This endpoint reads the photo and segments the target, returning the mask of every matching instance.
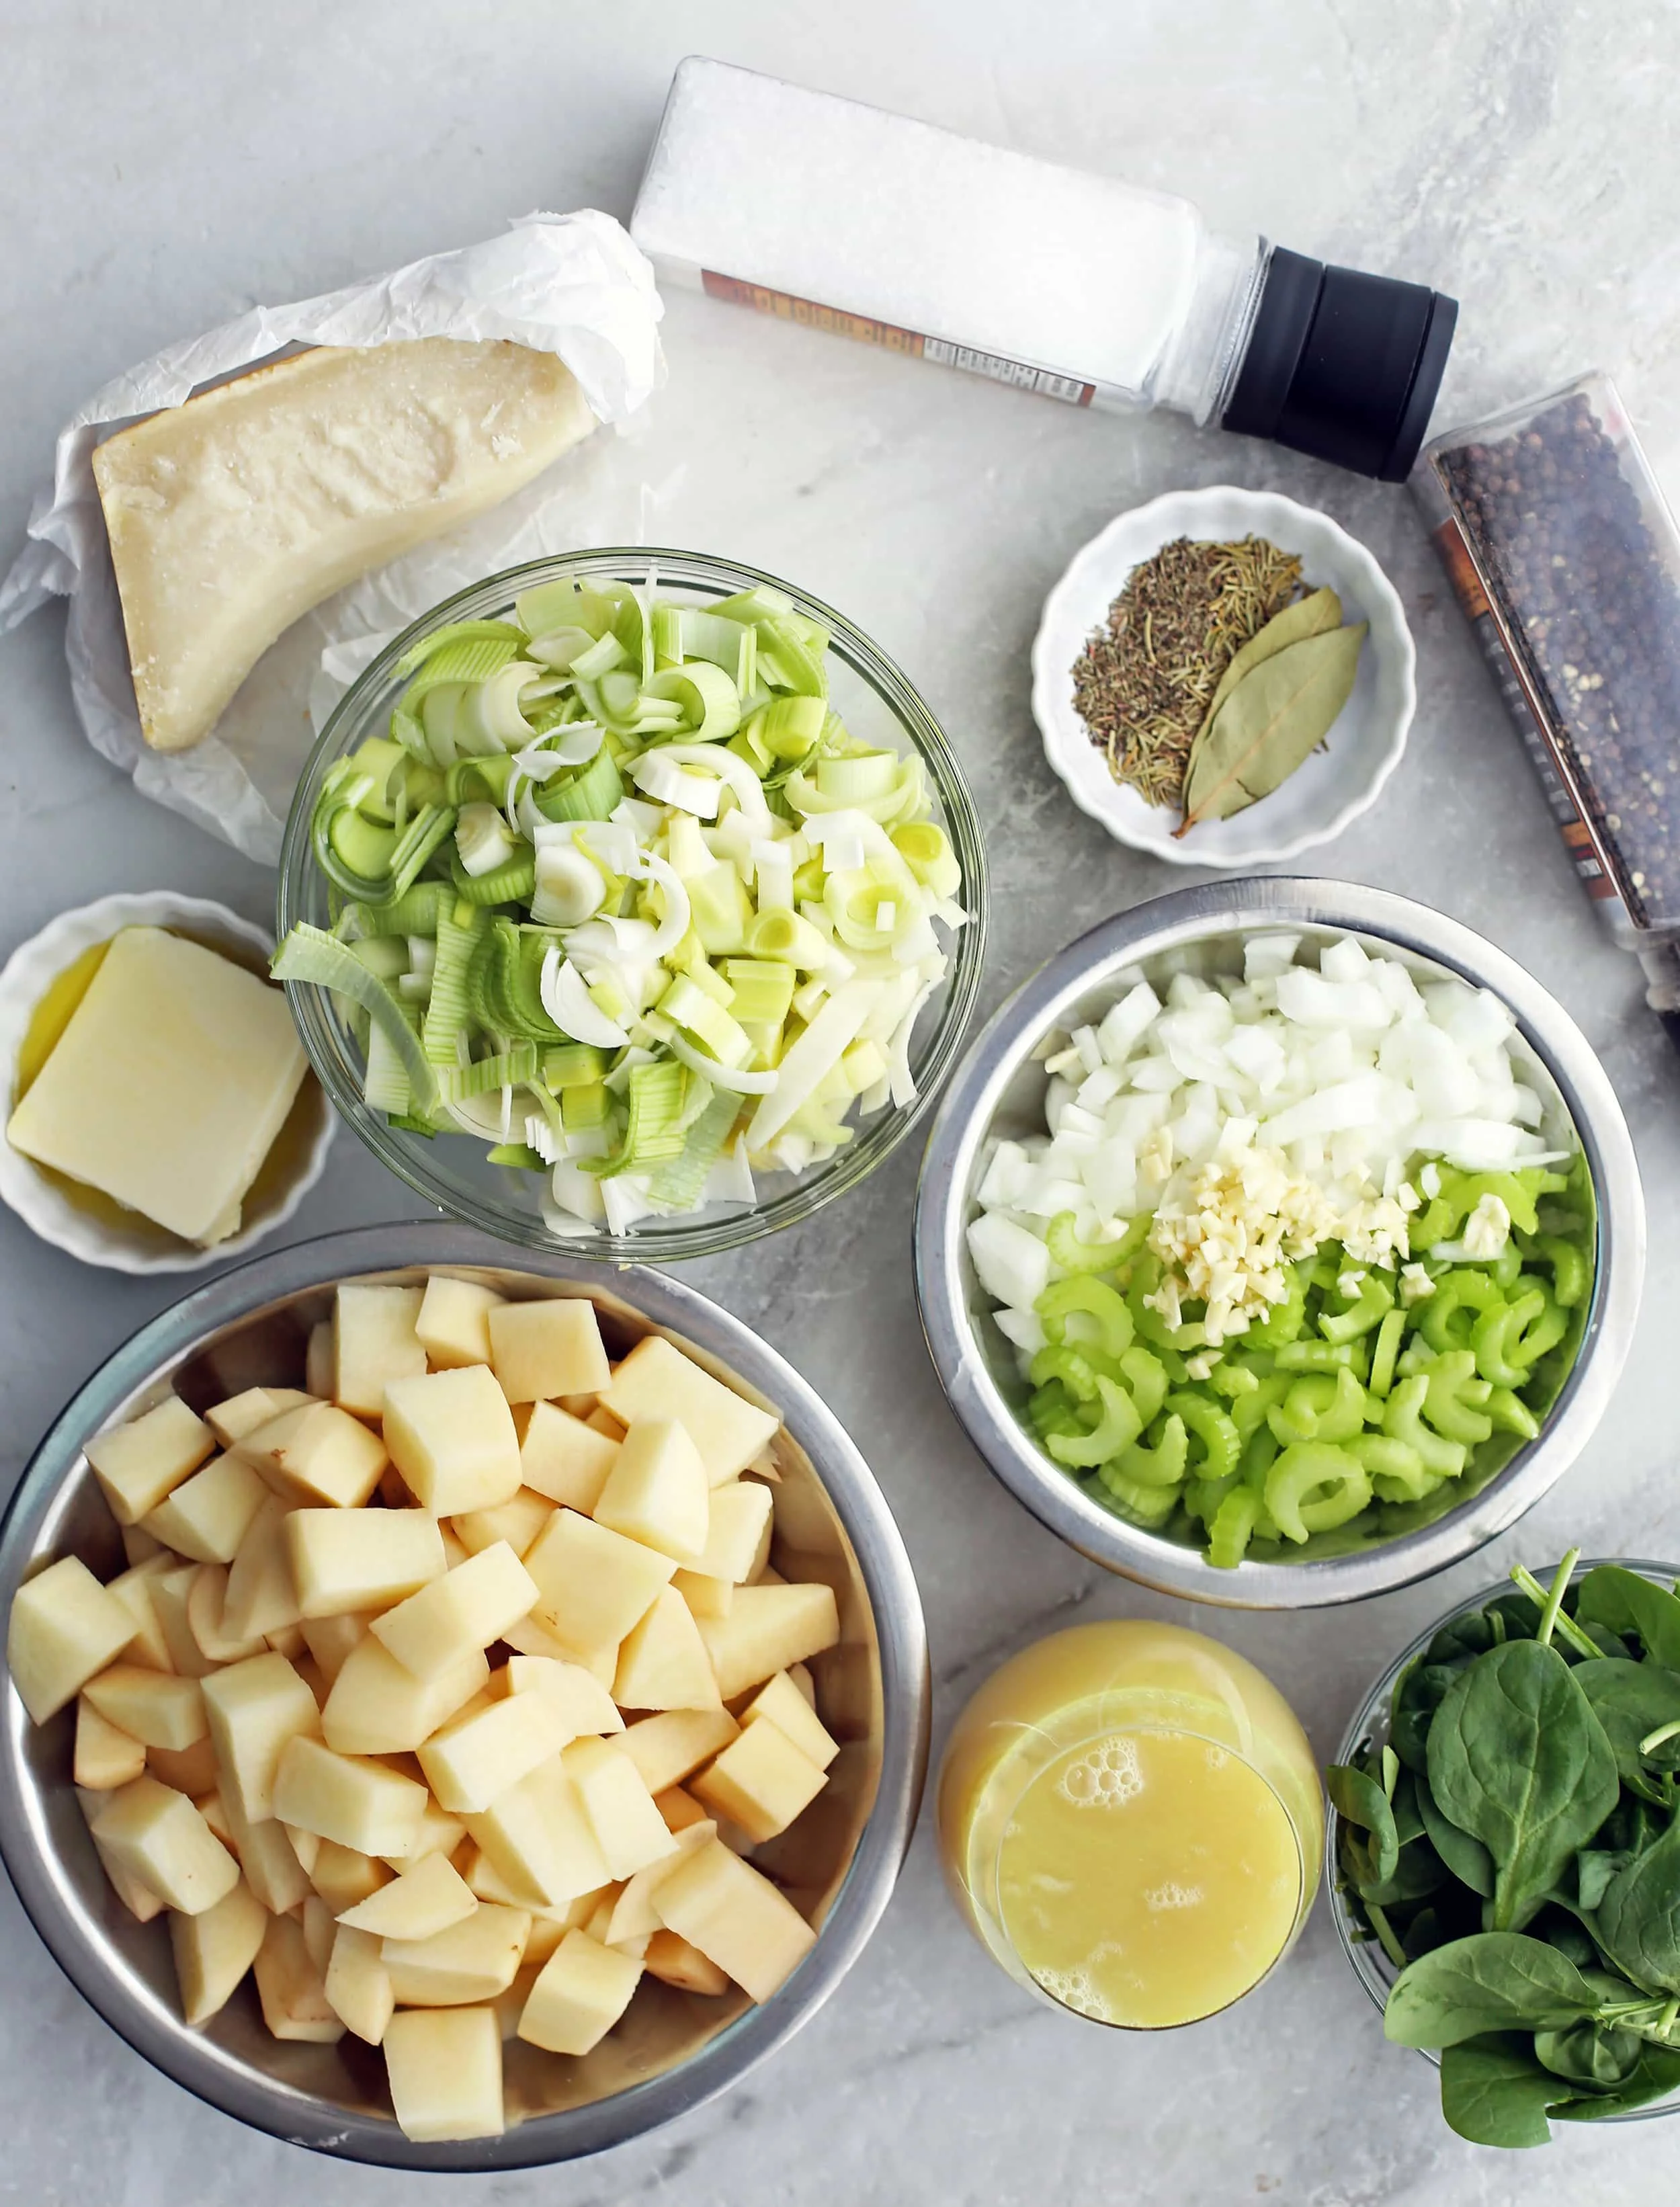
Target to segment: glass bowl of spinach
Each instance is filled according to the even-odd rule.
[[[1469,1599],[1408,1646],[1373,1685],[1326,1777],[1335,1813],[1327,1833],[1327,1880],[1342,1948],[1396,2043],[1424,2051],[1440,2068],[1443,2114],[1452,2129],[1474,2143],[1514,2147],[1545,2144],[1551,2121],[1616,2120],[1680,2112],[1680,1568],[1645,1560],[1580,1563],[1573,1551],[1543,1584],[1524,1568]]]

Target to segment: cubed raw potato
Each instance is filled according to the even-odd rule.
[[[166,1649],[169,1667],[182,1676],[202,1677],[215,1667],[212,1660],[203,1653],[188,1617],[191,1594],[201,1571],[212,1567],[190,1564],[157,1573],[146,1584],[146,1594]]]
[[[633,1940],[648,1938],[660,1929],[660,1920],[652,1905],[652,1894],[680,1860],[714,1837],[716,1827],[710,1819],[702,1815],[673,1835],[673,1851],[630,1877],[616,1896],[601,1936],[607,1944],[619,1946]]]
[[[618,1645],[650,1607],[675,1570],[673,1559],[566,1509],[553,1516],[525,1558],[525,1568],[536,1586],[535,1622],[579,1654]]]
[[[798,1662],[789,1666],[786,1674],[810,1708],[815,1709],[816,1706],[816,1696],[814,1678],[809,1667],[804,1662]]]
[[[372,1856],[402,1856],[417,1837],[427,1800],[426,1787],[372,1760],[339,1755],[313,1737],[301,1733],[288,1740],[280,1759],[273,1790],[274,1812],[281,1820]]]
[[[487,1810],[465,1818],[467,1830],[489,1862],[515,1890],[531,1892],[544,1907],[555,1909],[609,1882],[611,1874],[580,1797],[559,1756],[504,1793]]]
[[[146,1767],[163,1783],[194,1798],[219,1787],[219,1768],[213,1744],[207,1734],[182,1750],[150,1745],[146,1750]]]
[[[332,1320],[329,1318],[316,1324],[310,1331],[306,1348],[305,1388],[310,1397],[325,1400],[331,1398],[335,1373],[336,1361]]]
[[[170,1927],[174,1962],[184,2019],[189,2027],[198,2028],[219,2012],[252,1966],[266,1935],[269,1916],[242,1879],[217,1904],[194,1916],[172,1914]]]
[[[617,1444],[622,1442],[627,1431],[626,1424],[598,1402],[586,1415],[583,1421],[600,1435]],[[577,1397],[576,1402],[587,1398]]]
[[[308,1950],[302,1925],[292,1917],[271,1917],[254,1960],[254,1973],[264,2021],[272,2035],[278,2039],[322,2043],[334,2043],[344,2035],[344,2025],[327,2001],[322,1975]]]
[[[84,1692],[78,1701],[74,1750],[74,1783],[88,1791],[108,1791],[125,1785],[141,1776],[146,1767],[146,1750],[143,1743],[115,1725],[93,1705]]]
[[[503,1876],[476,1842],[469,1840],[459,1858],[463,1877],[476,1899],[523,1908],[535,1915],[541,1897],[532,1889]]]
[[[781,1671],[835,1644],[840,1636],[837,1607],[833,1590],[821,1582],[796,1585],[761,1585],[738,1588],[728,1617],[702,1623],[698,1629],[711,1661],[719,1692],[726,1702]]]
[[[655,1803],[671,1832],[679,1835],[697,1821],[711,1821],[699,1803],[682,1785],[673,1785],[655,1796]]]
[[[9,1621],[7,1659],[12,1678],[33,1721],[40,1725],[72,1701],[92,1678],[111,1663],[135,1636],[136,1622],[129,1608],[99,1583],[78,1558],[67,1556],[23,1583],[14,1598]]]
[[[654,1905],[664,1925],[691,1943],[758,2002],[768,2001],[816,1942],[816,1934],[776,1887],[716,1839],[681,1861],[655,1893]]]
[[[119,1524],[137,1524],[213,1453],[216,1444],[213,1432],[177,1397],[171,1395],[137,1419],[88,1439],[84,1450]]]
[[[538,1623],[534,1612],[506,1629],[501,1636],[507,1645],[519,1654],[532,1657],[541,1657],[583,1668],[609,1692],[616,1671],[618,1645],[589,1651],[572,1649],[565,1642]]]
[[[324,1979],[330,1960],[336,1932],[336,1924],[330,1911],[318,1895],[312,1893],[305,1899],[300,1917],[304,1934],[306,1947],[314,1964]]]
[[[568,1746],[561,1758],[563,1767],[576,1788],[613,1879],[625,1879],[675,1852],[676,1845],[636,1766],[616,1743],[599,1738],[583,1738]]]
[[[690,1780],[690,1791],[719,1818],[733,1821],[756,1844],[772,1839],[794,1821],[826,1784],[824,1772],[770,1720],[762,1719],[744,1728],[739,1737]]]
[[[366,1418],[382,1415],[386,1388],[392,1381],[425,1373],[427,1352],[416,1332],[424,1291],[419,1288],[344,1283],[338,1288],[335,1304],[333,1398],[340,1407]]]
[[[213,1786],[206,1791],[191,1797],[213,1833],[231,1851],[236,1852],[232,1825],[218,1789]]]
[[[487,1322],[488,1313],[504,1301],[494,1290],[476,1283],[434,1273],[427,1281],[415,1330],[433,1366],[440,1369],[490,1363],[492,1352]]]
[[[180,1485],[144,1520],[144,1528],[176,1553],[198,1562],[228,1564],[269,1492],[258,1473],[236,1456],[224,1455],[213,1459]]]
[[[675,1588],[662,1588],[652,1606],[620,1646],[613,1694],[621,1707],[655,1711],[716,1708],[720,1698],[700,1626]]]
[[[200,1689],[219,1767],[221,1789],[248,1821],[259,1822],[275,1814],[274,1785],[281,1757],[290,1740],[300,1735],[316,1736],[321,1729],[320,1713],[308,1687],[284,1657],[271,1651],[238,1662],[206,1679]]]
[[[547,1498],[529,1488],[523,1488],[507,1502],[483,1510],[465,1513],[450,1521],[456,1535],[468,1553],[477,1553],[498,1541],[505,1541],[519,1557],[524,1556],[554,1511],[555,1504]]]
[[[517,1409],[514,1414],[521,1444],[521,1472],[525,1486],[560,1504],[591,1514],[615,1460],[620,1443],[597,1432],[578,1418],[551,1403],[539,1402]]]
[[[683,1938],[669,1929],[658,1929],[651,1935],[644,1950],[644,1968],[648,1973],[679,1989],[707,1996],[717,1996],[727,1991],[730,1980],[725,1972]]]
[[[488,1648],[533,1607],[539,1599],[538,1585],[510,1546],[499,1541],[465,1561],[371,1622],[371,1635],[420,1680],[436,1678],[471,1653]]]
[[[312,1887],[279,1821],[271,1818],[253,1823],[242,1816],[231,1798],[222,1796],[221,1807],[231,1835],[230,1842],[246,1880],[257,1899],[272,1913],[283,1914],[300,1906],[308,1895]]]
[[[439,1804],[451,1814],[478,1814],[563,1748],[572,1735],[559,1702],[548,1696],[529,1694],[498,1700],[482,1710],[457,1718],[437,1732],[418,1751],[421,1767]]]
[[[93,1817],[93,1828],[103,1851],[170,1907],[191,1916],[215,1905],[237,1882],[240,1869],[227,1849],[217,1839],[192,1800],[145,1774],[104,1797]]]
[[[640,1419],[631,1425],[593,1511],[595,1520],[681,1563],[694,1563],[707,1547],[709,1489],[705,1466],[684,1427],[670,1419]]]
[[[318,1834],[305,1832],[293,1825],[283,1824],[282,1828],[287,1841],[306,1876],[313,1886],[313,1875],[322,1842]]]
[[[709,1481],[714,1486],[736,1476],[755,1460],[780,1429],[779,1417],[750,1403],[662,1337],[649,1335],[637,1344],[599,1390],[601,1405],[629,1427],[643,1419],[673,1419],[684,1426],[705,1464]]]
[[[362,1903],[343,1913],[340,1921],[380,1938],[411,1941],[427,1940],[476,1911],[478,1899],[445,1857],[433,1854],[424,1856]]]
[[[581,1929],[569,1931],[536,1978],[517,2027],[520,2038],[551,2052],[580,2056],[588,2054],[621,2017],[629,2005],[643,1972],[637,1959],[601,1944]]]
[[[677,1785],[736,1737],[739,1728],[734,1718],[720,1705],[703,1708],[680,1708],[643,1718],[627,1726],[619,1744],[633,1762],[650,1792],[657,1796]]]
[[[531,1923],[529,1911],[479,1902],[469,1915],[424,1940],[384,1939],[380,1951],[399,2005],[442,2007],[493,1999],[511,1983],[522,1959]]]
[[[90,1834],[108,1881],[119,1901],[132,1917],[144,1924],[164,1911],[165,1903],[100,1844],[96,1832]],[[110,1797],[101,1793],[81,1797],[84,1813],[91,1818],[99,1803]]]
[[[535,1402],[584,1391],[599,1391],[611,1374],[593,1302],[585,1297],[557,1297],[536,1301],[504,1303],[489,1309],[487,1319],[494,1373],[509,1403]]]
[[[183,1750],[205,1736],[206,1726],[203,1693],[199,1681],[119,1661],[88,1683],[84,1697],[103,1717],[147,1746]]]
[[[127,1564],[132,1567],[158,1558],[168,1560],[162,1545],[139,1525],[121,1527],[119,1530]]]
[[[368,1621],[366,1617],[350,1612],[320,1618],[302,1619],[299,1628],[309,1653],[319,1666],[329,1686],[335,1682],[347,1658],[368,1636]]]
[[[254,1516],[228,1569],[222,1628],[231,1639],[255,1639],[298,1622],[297,1596],[291,1576],[284,1532],[288,1504],[272,1494]]]
[[[224,1449],[230,1449],[248,1435],[290,1409],[301,1407],[314,1398],[298,1389],[253,1386],[206,1411],[205,1419]]]
[[[508,1693],[513,1696],[538,1691],[558,1703],[567,1726],[567,1740],[589,1734],[619,1733],[625,1729],[624,1720],[609,1691],[584,1666],[573,1663],[515,1654],[505,1666]]]
[[[337,1929],[322,1988],[326,2002],[347,2029],[369,2044],[380,2044],[393,2013],[394,1996],[390,1975],[381,1959],[380,1938],[340,1923]]]
[[[746,1582],[761,1560],[761,1548],[767,1548],[773,1516],[773,1498],[771,1487],[756,1480],[734,1480],[712,1489],[707,1544],[691,1568],[700,1575],[738,1584]]]
[[[502,2136],[505,2128],[500,2037],[495,2009],[487,2006],[393,2014],[382,2039],[393,2107],[404,2133],[416,2143]]]
[[[310,1881],[336,1918],[356,1908],[390,1882],[394,1874],[383,1862],[332,1841],[320,1840]]]
[[[593,1939],[603,1945],[613,1944],[608,1936],[613,1915],[625,1888],[622,1885],[614,1885],[601,1896],[594,1912],[581,1928]],[[616,1942],[618,1950],[639,1960],[645,1947],[648,1935],[641,1935]]]
[[[812,1702],[801,1690],[792,1673],[784,1671],[771,1679],[741,1712],[740,1721],[744,1729],[760,1721],[772,1721],[820,1770],[826,1771],[839,1752],[839,1746],[817,1716]],[[801,1665],[800,1670],[807,1683],[810,1676]]]
[[[238,1443],[236,1453],[260,1474],[278,1496],[295,1504],[320,1503],[340,1508],[359,1507],[368,1500],[394,1450],[362,1420],[331,1403],[311,1403],[289,1409]]]
[[[384,1427],[386,1446],[408,1487],[422,1508],[440,1517],[493,1507],[511,1498],[522,1484],[517,1440],[508,1403],[487,1366],[471,1365],[396,1381],[386,1391]]]
[[[695,1620],[710,1620],[726,1616],[733,1604],[734,1584],[722,1578],[707,1577],[696,1572],[679,1569],[673,1577],[673,1589],[680,1596]]]
[[[154,1597],[158,1581],[179,1567],[173,1558],[160,1552],[158,1557],[130,1568],[109,1582],[105,1590],[128,1609],[134,1620],[135,1635],[123,1652],[124,1660],[164,1672],[176,1668]]]
[[[433,1678],[423,1681],[415,1678],[379,1641],[368,1636],[355,1648],[343,1663],[321,1714],[321,1730],[328,1745],[338,1753],[373,1755],[412,1752],[483,1688],[490,1673],[483,1650],[471,1648]]]
[[[213,1666],[239,1662],[267,1651],[267,1642],[260,1634],[241,1635],[229,1630],[227,1615],[230,1568],[215,1564],[198,1566],[187,1594],[187,1619],[194,1638],[204,1657]]]
[[[467,1839],[465,1821],[447,1814],[429,1798],[416,1839],[404,1857],[386,1857],[387,1865],[396,1872],[427,1855],[435,1853],[451,1858]]]
[[[289,1563],[302,1619],[387,1608],[444,1574],[446,1564],[437,1521],[421,1510],[349,1510],[302,1508],[289,1514],[284,1528]]]

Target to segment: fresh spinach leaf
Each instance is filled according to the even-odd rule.
[[[1602,2120],[1663,2098],[1680,2086],[1680,2052],[1647,2044],[1640,2063],[1622,2084],[1606,2092],[1582,2096],[1551,2110],[1557,2119],[1575,2121]]]
[[[1638,2067],[1645,2053],[1644,2043],[1632,2032],[1613,2025],[1589,2023],[1534,2033],[1534,2054],[1540,2064],[1556,2075],[1587,2090],[1596,2090],[1624,2084]]]
[[[1420,1837],[1399,1850],[1395,1868],[1389,1878],[1360,1885],[1361,1898],[1387,1908],[1402,1907],[1437,1892],[1450,1881],[1447,1869],[1426,1838]]]
[[[1597,1910],[1611,1881],[1636,1857],[1622,1851],[1582,1850],[1576,1857],[1576,1895],[1579,1906],[1588,1914]]]
[[[1458,1829],[1441,1811],[1425,1778],[1416,1780],[1416,1802],[1424,1829],[1439,1857],[1459,1882],[1483,1898],[1492,1897],[1495,1887],[1492,1858],[1482,1841]]]
[[[1331,1765],[1324,1774],[1330,1802],[1345,1821],[1371,1833],[1369,1877],[1354,1880],[1362,1888],[1366,1882],[1383,1884],[1394,1875],[1400,1845],[1390,1800],[1376,1777],[1351,1765]]]
[[[1414,1839],[1425,1834],[1417,1798],[1417,1789],[1420,1781],[1417,1774],[1402,1766],[1398,1770],[1390,1798],[1397,1841],[1402,1849]]]
[[[1609,1882],[1596,1910],[1596,1935],[1602,1949],[1613,1964],[1641,1987],[1680,1995],[1680,1819],[1678,1815],[1658,1840],[1617,1872]]]
[[[1680,1720],[1680,1675],[1657,1664],[1607,1658],[1578,1664],[1573,1672],[1609,1737],[1623,1784],[1666,1807],[1670,1796],[1653,1773],[1680,1766],[1680,1735],[1658,1746],[1648,1757],[1641,1755],[1641,1742],[1664,1726]]]
[[[1450,2128],[1470,2142],[1507,2148],[1540,2146],[1551,2140],[1547,2114],[1570,2102],[1572,2088],[1545,2069],[1534,2057],[1531,2040],[1524,2036],[1500,2032],[1447,2048],[1441,2060],[1442,2111]]]
[[[1487,1846],[1495,1867],[1492,1929],[1520,1929],[1616,1804],[1619,1791],[1615,1759],[1602,1727],[1565,1661],[1549,1645],[1514,1640],[1478,1658],[1450,1687],[1428,1731],[1427,1778],[1436,1803],[1450,1821]]]
[[[1408,1965],[1389,1992],[1384,2015],[1384,2034],[1394,2043],[1418,2048],[1446,2048],[1495,2031],[1562,2029],[1593,2018],[1598,2004],[1591,1987],[1570,1962],[1545,1942],[1516,1933],[1491,1933],[1460,1939]]]
[[[1599,1565],[1585,1575],[1577,1591],[1576,1614],[1582,1624],[1600,1624],[1619,1636],[1635,1631],[1650,1660],[1671,1670],[1680,1670],[1680,1597],[1620,1565]]]
[[[1396,1684],[1390,1708],[1390,1741],[1402,1764],[1417,1773],[1426,1772],[1427,1734],[1435,1713],[1455,1679],[1468,1667],[1468,1656],[1452,1663],[1438,1663],[1427,1660],[1414,1664]]]

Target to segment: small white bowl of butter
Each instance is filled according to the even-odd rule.
[[[159,1123],[138,1065],[125,1065],[119,1040],[97,1085],[78,1084],[74,1117],[91,1113],[102,1187],[75,1173],[81,1132],[67,1126],[52,1130],[57,1166],[44,1163],[0,1134],[0,1197],[42,1238],[88,1264],[135,1274],[187,1271],[241,1255],[291,1217],[323,1169],[336,1116],[298,1050],[299,1080],[274,1023],[260,1018],[245,1051],[230,1056],[220,1020],[207,1020],[202,1037],[206,1112],[200,1123],[188,1104]],[[273,943],[263,931],[219,905],[167,891],[113,895],[61,915],[14,952],[0,973],[0,1066],[5,1069],[4,1125],[50,1067],[53,1052],[104,966],[97,956],[127,930],[157,930],[257,976],[264,975]],[[132,1027],[153,973],[164,987],[178,954],[141,933],[125,947],[134,985],[111,1009]],[[124,1198],[142,1196],[199,1238],[164,1225]],[[200,970],[207,994],[225,985],[227,978],[208,965]],[[120,1153],[130,1144],[137,1173],[126,1187]],[[84,1028],[79,1041],[83,1056],[99,1039]],[[260,1144],[260,1162],[247,1187],[249,1155]]]

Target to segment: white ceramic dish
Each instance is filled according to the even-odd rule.
[[[240,1232],[207,1249],[188,1245],[135,1213],[108,1217],[72,1202],[64,1186],[0,1138],[0,1196],[39,1237],[90,1265],[137,1275],[192,1271],[243,1254],[294,1214],[306,1193],[320,1177],[337,1120],[323,1092],[309,1073],[283,1138],[300,1134],[293,1168],[276,1185],[256,1184]],[[54,980],[86,952],[132,924],[174,929],[236,956],[271,955],[273,940],[261,930],[218,904],[167,892],[112,895],[61,915],[15,951],[0,973],[0,1067],[3,1067],[5,1116],[13,1108],[17,1062],[34,1013]]]
[[[1049,761],[1077,804],[1124,842],[1175,864],[1236,869],[1288,859],[1336,836],[1372,803],[1401,757],[1415,705],[1414,649],[1399,597],[1370,552],[1327,516],[1280,495],[1224,486],[1166,494],[1119,517],[1079,552],[1047,600],[1032,651],[1032,706]],[[1321,748],[1272,794],[1228,820],[1203,822],[1181,841],[1173,840],[1181,814],[1147,804],[1136,791],[1116,781],[1073,706],[1073,667],[1135,565],[1179,537],[1218,541],[1238,540],[1259,535],[1301,558],[1307,587],[1332,586],[1342,599],[1345,620],[1370,623],[1354,690]]]

